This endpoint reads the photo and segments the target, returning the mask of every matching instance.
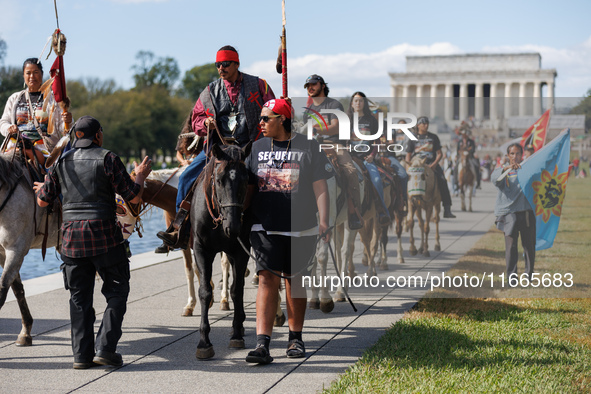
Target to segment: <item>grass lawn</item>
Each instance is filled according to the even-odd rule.
[[[591,301],[588,297],[591,284],[591,268],[589,264],[591,253],[591,215],[589,199],[591,192],[591,180],[570,178],[559,230],[553,248],[538,253],[536,257],[536,273],[573,273],[574,287],[502,290],[486,290],[476,298],[460,298],[462,294],[449,293],[450,298],[440,298],[443,294],[430,294],[424,298],[401,320],[392,326],[374,346],[367,350],[362,358],[325,391],[330,392],[503,392],[570,393],[591,392]],[[502,233],[493,228],[449,272],[454,275],[488,272],[504,273],[504,242]],[[523,259],[520,257],[519,268],[523,272]],[[526,294],[528,298],[513,298],[521,295]]]

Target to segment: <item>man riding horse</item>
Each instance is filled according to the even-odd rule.
[[[236,49],[229,45],[223,47],[217,52],[215,65],[221,78],[211,83],[202,92],[194,107],[192,115],[192,125],[196,134],[210,138],[206,146],[216,143],[220,143],[224,140],[234,142],[243,147],[249,142],[257,139],[261,133],[258,127],[258,117],[264,103],[276,97],[270,87],[265,80],[239,71],[240,61]],[[205,166],[208,149],[206,148],[197,156],[180,177],[177,198],[177,214],[175,219],[166,231],[160,231],[157,235],[168,247],[185,249],[188,245],[189,237],[189,228],[186,224],[189,217],[191,196],[191,187]]]

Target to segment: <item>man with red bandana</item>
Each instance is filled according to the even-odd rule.
[[[275,97],[273,92],[265,80],[239,71],[239,55],[234,47],[227,45],[218,50],[215,64],[221,78],[211,83],[202,92],[193,109],[191,122],[195,133],[200,136],[208,136],[208,129],[211,141],[204,146],[216,143],[221,143],[220,137],[228,141],[234,141],[241,146],[245,146],[249,141],[254,141],[261,135],[258,120],[263,104]],[[157,234],[168,248],[186,248],[189,240],[189,228],[186,224],[188,219],[192,194],[189,193],[191,187],[204,167],[206,159],[205,149],[193,161],[180,176],[176,202],[177,212],[175,219],[168,229]]]

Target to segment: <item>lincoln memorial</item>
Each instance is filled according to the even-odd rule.
[[[514,54],[475,54],[436,56],[406,56],[406,73],[389,73],[391,82],[391,107],[398,112],[407,112],[442,120],[451,127],[457,126],[461,121],[472,117],[480,122],[485,128],[498,129],[511,117],[538,116],[553,103],[556,69],[541,69],[541,57],[539,53],[518,53]]]

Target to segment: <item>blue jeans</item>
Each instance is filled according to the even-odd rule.
[[[408,175],[405,170],[405,169],[399,161],[393,156],[388,156],[388,159],[389,157],[391,163],[391,167],[395,170],[396,175],[401,179],[402,183],[402,193],[404,197],[405,201],[406,199],[407,193],[408,179]]]
[[[378,169],[375,164],[364,161],[364,164],[370,174],[370,178],[374,186],[377,191],[380,198],[381,203],[385,211],[388,215],[388,210],[385,204],[384,200],[383,185],[381,177]]]
[[[206,155],[204,149],[194,159],[184,171],[179,178],[179,184],[177,193],[176,204],[177,213],[181,203],[185,198],[189,192],[193,184],[202,171],[205,165],[206,161]]]

